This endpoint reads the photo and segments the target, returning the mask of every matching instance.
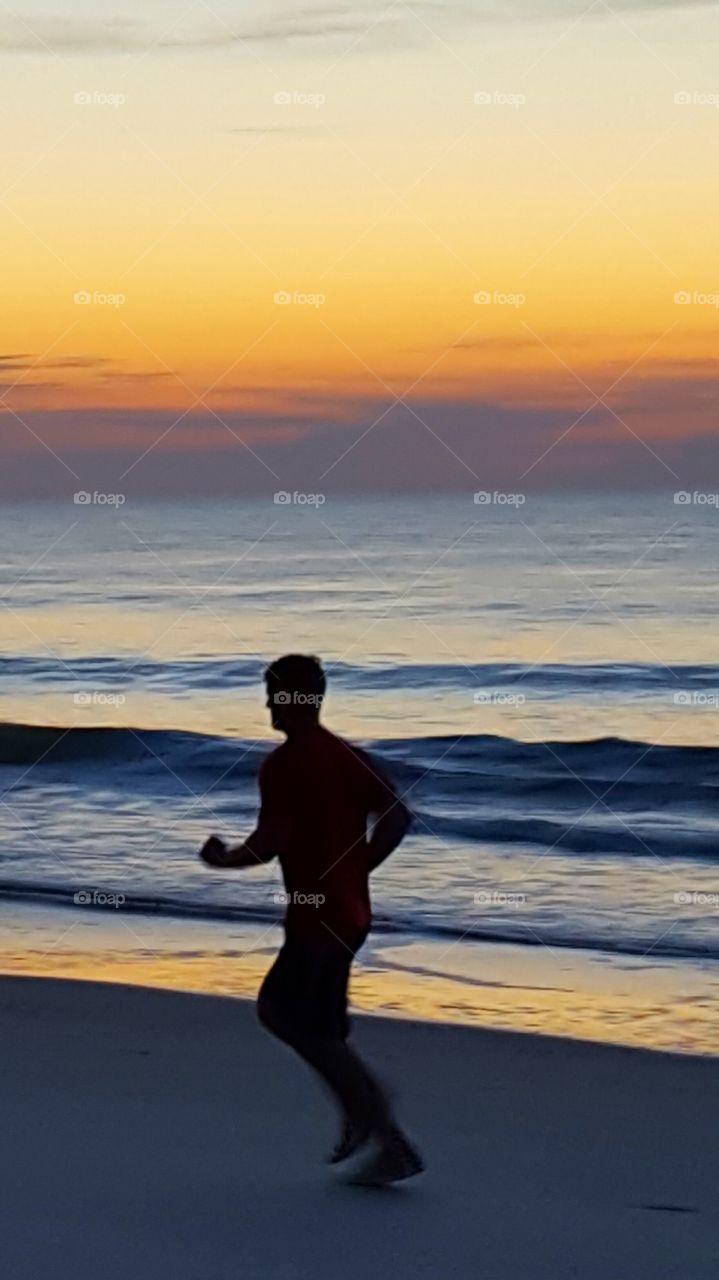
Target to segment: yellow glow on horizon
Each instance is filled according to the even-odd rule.
[[[494,400],[504,405],[584,406],[581,379],[601,392],[636,362],[633,378],[701,378],[716,332],[717,307],[675,305],[677,291],[719,292],[713,273],[719,193],[706,159],[715,140],[716,109],[673,100],[680,84],[697,94],[712,61],[688,14],[645,14],[640,24],[582,21],[561,35],[551,22],[485,23],[410,42],[394,58],[370,45],[336,63],[295,46],[237,58],[226,50],[177,57],[72,56],[6,59],[8,93],[14,107],[0,217],[5,252],[0,351],[39,361],[35,370],[0,368],[1,395],[15,411],[93,409],[184,412],[199,395],[221,413],[247,414],[249,433],[284,430],[295,416],[299,436],[313,416],[351,422],[384,407],[390,394],[446,400]],[[673,409],[641,424],[659,435],[680,436],[711,425]],[[282,86],[322,90],[322,105],[277,105],[273,95]],[[121,92],[121,105],[77,105],[77,90]],[[477,90],[520,95],[521,106],[477,104]],[[79,293],[123,296],[122,305],[77,305]],[[190,430],[172,436],[178,447],[194,448]],[[1,412],[10,451],[15,447],[11,421]],[[306,301],[276,304],[280,292]],[[476,293],[489,293],[492,305],[476,305]]]

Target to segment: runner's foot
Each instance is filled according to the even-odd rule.
[[[335,1165],[346,1160],[355,1154],[369,1139],[369,1130],[358,1126],[347,1118],[340,1139],[328,1159],[328,1163]]]
[[[400,1133],[370,1156],[349,1179],[351,1185],[369,1187],[382,1187],[418,1175],[424,1171],[424,1165],[420,1155]]]

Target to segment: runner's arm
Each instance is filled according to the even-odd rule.
[[[269,862],[277,855],[277,848],[273,842],[271,832],[260,823],[253,833],[240,845],[229,847],[218,837],[212,836],[205,844],[200,852],[200,857],[210,866],[230,869],[250,867]]]
[[[373,871],[386,860],[402,841],[411,824],[411,813],[397,795],[386,809],[378,817],[367,845],[369,865],[369,870]]]
[[[256,828],[244,842],[230,848],[219,838],[212,835],[200,851],[200,858],[210,866],[226,869],[240,869],[264,864],[279,855],[286,841],[286,825],[281,818],[282,811],[272,785],[267,760],[260,772],[260,811]]]
[[[386,860],[401,842],[410,827],[412,819],[411,813],[384,772],[367,753],[355,746],[353,752],[361,767],[358,777],[368,815],[376,820],[366,846],[369,872],[373,871]]]

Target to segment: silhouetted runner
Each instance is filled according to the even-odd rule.
[[[319,722],[326,685],[325,675],[317,658],[290,654],[273,663],[264,674],[273,727],[284,733],[287,740],[264,761],[259,774],[261,806],[257,827],[244,844],[230,848],[213,835],[202,849],[201,858],[215,868],[245,868],[279,858],[285,885],[285,943],[263,983],[258,998],[258,1016],[265,1027],[290,1046],[316,1070],[338,1100],[342,1115],[342,1133],[330,1161],[338,1164],[370,1143],[369,1155],[351,1180],[361,1185],[384,1185],[422,1172],[422,1161],[398,1126],[384,1090],[348,1043],[347,990],[352,961],[372,925],[368,877],[402,841],[410,822],[410,814],[391,785],[365,753],[329,732]]]

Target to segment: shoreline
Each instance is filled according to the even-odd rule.
[[[609,1043],[557,1035],[545,1032],[416,1019],[407,1014],[399,1016],[354,1008],[351,1012],[353,1039],[362,1039],[363,1029],[373,1025],[386,1028],[413,1027],[419,1033],[437,1031],[451,1034],[486,1037],[511,1047],[513,1041],[519,1052],[524,1043],[534,1046],[544,1054],[575,1050],[579,1053],[616,1055],[617,1062],[621,1055],[639,1055],[648,1059],[663,1059],[680,1064],[687,1062],[704,1063],[708,1071],[715,1070],[719,1087],[719,1062],[708,1055],[693,1055],[667,1049],[657,1049],[646,1046]],[[102,996],[110,1002],[116,996],[132,999],[135,994],[140,1001],[144,994],[153,999],[189,1000],[199,1003],[205,1001],[215,1002],[229,1010],[239,1010],[240,1018],[256,1020],[254,995],[233,995],[216,992],[144,985],[105,978],[76,978],[0,973],[0,1011],[6,994],[16,984],[21,996],[24,987],[28,993],[45,988],[51,999],[54,989],[81,993],[94,991],[98,999]],[[258,1025],[258,1035],[277,1047],[275,1040]]]
[[[371,935],[355,966],[350,999],[356,1012],[427,1023],[543,1035],[590,1044],[613,1044],[706,1058],[719,1056],[719,963],[647,959],[577,951],[552,952],[549,948],[506,943],[466,942],[456,947],[418,936],[399,938]],[[221,927],[213,923],[134,916],[126,920],[119,911],[90,911],[82,907],[0,905],[0,975],[70,979],[253,1000],[283,936],[276,923],[266,928],[240,923]]]
[[[474,1025],[416,1018],[407,1013],[389,1015],[381,1011],[374,1011],[353,1007],[350,1011],[353,1040],[357,1038],[357,1029],[373,1025],[391,1027],[414,1027],[417,1031],[454,1033],[496,1038],[510,1046],[513,1041],[519,1046],[526,1041],[548,1055],[563,1050],[614,1055],[638,1055],[650,1059],[663,1059],[680,1064],[687,1062],[704,1063],[709,1070],[715,1068],[719,1087],[719,1062],[712,1055],[692,1054],[665,1048],[599,1041],[515,1028]],[[0,1012],[3,1005],[4,994],[17,984],[19,992],[25,987],[28,992],[45,987],[51,995],[53,988],[82,992],[97,989],[97,997],[127,994],[130,999],[135,992],[140,1000],[144,994],[154,999],[167,998],[198,1002],[209,1001],[240,1011],[240,1017],[256,1019],[254,994],[240,995],[204,990],[144,985],[140,983],[119,981],[108,977],[72,977],[0,972]],[[269,1035],[258,1026],[264,1039]]]
[[[661,1274],[713,1280],[718,1256],[712,1206],[719,1162],[711,1118],[719,1101],[719,1064],[711,1060],[535,1036],[373,1017],[357,1018],[355,1043],[398,1091],[400,1116],[426,1156],[427,1173],[416,1181],[379,1194],[349,1188],[321,1162],[334,1137],[335,1117],[319,1086],[291,1053],[264,1033],[246,1002],[103,983],[16,978],[0,978],[0,1014],[6,1034],[2,1073],[6,1113],[0,1194],[4,1255],[12,1280],[73,1280],[101,1269],[107,1280],[255,1276],[276,1280],[336,1277],[340,1257],[343,1280],[432,1280],[490,1273],[495,1280],[603,1280],[612,1274],[654,1280]]]

